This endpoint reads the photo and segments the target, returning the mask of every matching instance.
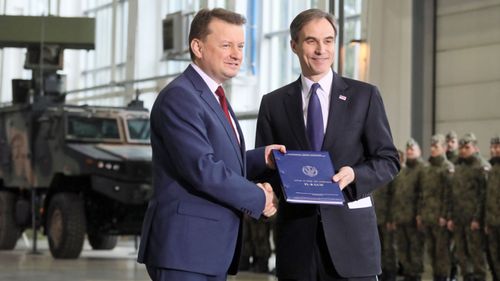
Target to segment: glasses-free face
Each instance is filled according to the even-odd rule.
[[[430,155],[433,157],[437,157],[443,155],[446,151],[446,147],[438,143],[434,144],[432,144],[430,148]]]
[[[291,40],[291,46],[292,50],[298,57],[303,75],[311,80],[316,82],[318,81],[329,72],[333,63],[335,52],[335,30],[329,21],[323,18],[312,20],[303,26],[298,35],[297,41]]]
[[[415,145],[411,146],[408,146],[406,150],[406,158],[409,159],[416,159],[420,157],[421,155],[421,151],[419,146]]]
[[[447,142],[447,151],[452,151],[457,150],[459,145],[458,144],[458,140],[455,138],[451,139],[448,139]]]
[[[500,144],[492,144],[490,147],[490,153],[491,157],[500,157]]]
[[[194,38],[191,42],[191,48],[196,57],[195,62],[206,74],[220,84],[229,79],[235,77],[238,73],[242,63],[244,43],[244,33],[243,26],[232,24],[215,18],[210,21],[209,26],[210,33],[203,40]]]
[[[468,158],[478,151],[476,146],[470,143],[466,143],[468,144],[461,145],[459,149],[459,156],[462,158]]]

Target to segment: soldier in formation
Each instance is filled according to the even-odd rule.
[[[447,143],[446,150],[446,156],[448,160],[454,164],[457,164],[458,158],[458,137],[456,133],[457,132],[451,131],[446,134],[446,145]]]
[[[417,204],[420,192],[420,175],[425,166],[424,162],[421,157],[421,151],[418,144],[415,140],[411,139],[407,142],[406,149],[406,161],[405,166],[400,172],[394,184],[394,194],[392,204],[395,211],[391,214],[395,225],[396,240],[397,242],[397,256],[402,267],[402,271],[406,281],[420,281],[423,270],[423,250],[424,234],[422,230],[417,228],[416,220],[417,212]]]
[[[448,202],[451,185],[451,177],[454,171],[454,166],[446,157],[446,141],[444,135],[439,134],[432,136],[430,151],[429,165],[423,168],[420,178],[421,191],[417,207],[417,229],[425,229],[425,242],[431,262],[433,273],[434,281],[446,281],[450,271],[450,254],[449,249],[450,243],[449,234],[446,226],[447,222],[446,219]]]
[[[452,179],[452,191],[450,197],[450,202],[447,226],[449,230],[453,232],[453,238],[455,245],[455,255],[462,275],[465,281],[484,281],[486,278],[486,262],[483,249],[484,241],[484,232],[481,231],[484,217],[484,203],[486,199],[486,184],[487,172],[491,169],[489,163],[482,160],[478,152],[477,140],[473,133],[469,133],[459,140],[459,157],[458,164],[455,168],[455,173]]]
[[[455,131],[450,131],[446,134],[446,138],[447,148],[446,155],[447,159],[455,165],[457,164],[458,160],[458,137]],[[457,268],[458,268],[456,259],[455,258],[453,252],[454,254],[454,245],[453,242],[451,246],[450,244],[450,251],[451,255],[450,260],[451,263],[450,268],[450,272],[449,277],[450,281],[456,281]],[[451,241],[451,236],[450,239]]]
[[[373,198],[377,217],[377,222],[381,244],[382,275],[379,277],[383,281],[395,281],[396,279],[398,269],[397,265],[397,261],[395,239],[395,225],[392,219],[392,200],[394,192],[394,186],[398,179],[398,175],[394,180],[388,184],[375,190],[373,194]],[[398,150],[401,167],[404,167],[405,161],[404,151]]]
[[[490,146],[490,151],[491,157],[490,161],[492,168],[488,176],[487,187],[487,194],[485,210],[485,230],[487,237],[487,250],[489,263],[493,278],[494,281],[498,281],[500,277],[500,197],[500,137],[497,135],[491,139]]]
[[[258,273],[269,273],[268,262],[271,255],[270,234],[270,219],[264,218],[257,220],[245,215],[244,217],[243,234],[243,244],[242,253],[239,266],[239,270],[244,271],[250,271]]]

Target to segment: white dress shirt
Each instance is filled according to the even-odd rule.
[[[320,86],[316,92],[318,96],[321,105],[323,121],[324,133],[326,132],[328,117],[329,113],[330,99],[332,83],[333,76],[333,72],[330,68],[330,71],[322,78],[317,82]],[[307,129],[307,114],[309,101],[311,93],[310,92],[312,85],[316,83],[302,75],[301,74],[302,95],[302,99],[304,122]]]
[[[201,77],[207,85],[218,103],[220,104],[219,99],[219,98],[215,92],[220,85],[223,89],[222,84],[219,84],[204,72],[200,67],[193,63],[190,64]],[[229,114],[231,119],[231,122],[235,132],[238,142],[241,143],[239,134],[237,130],[237,127],[233,118],[231,114]],[[229,101],[226,102],[229,104]]]

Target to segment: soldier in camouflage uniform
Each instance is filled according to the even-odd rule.
[[[251,271],[259,273],[269,273],[268,262],[270,255],[271,257],[270,234],[270,219],[261,219],[257,220],[245,215],[243,222],[243,245],[242,254],[240,259],[239,270],[244,271]],[[250,258],[252,258],[252,262],[250,262]]]
[[[492,157],[490,161],[492,168],[488,176],[487,189],[487,195],[485,211],[485,230],[487,235],[488,245],[487,249],[490,267],[492,272],[493,280],[498,281],[500,277],[500,197],[500,138],[498,135],[491,139],[490,151]]]
[[[434,281],[446,281],[450,270],[449,234],[446,225],[446,219],[448,202],[450,190],[451,177],[454,171],[454,165],[446,159],[446,143],[444,135],[439,134],[432,136],[431,143],[429,165],[423,169],[420,179],[421,193],[417,208],[418,212],[417,221],[417,227],[425,229],[426,245],[431,262],[434,277]]]
[[[392,218],[392,199],[394,191],[394,180],[386,185],[375,190],[373,194],[373,198],[375,205],[375,210],[377,217],[377,224],[381,243],[382,274],[380,277],[381,281],[395,281],[396,279],[398,269],[397,266],[397,260],[394,234],[395,228]],[[399,150],[399,155],[401,167],[404,167],[404,152]]]
[[[451,131],[446,134],[446,145],[447,143],[446,152],[446,156],[449,161],[456,165],[458,161],[458,137],[456,133],[457,132]]]
[[[406,281],[417,281],[421,279],[421,275],[423,271],[423,255],[424,251],[422,246],[424,242],[424,233],[422,229],[417,229],[416,221],[417,211],[417,204],[420,192],[420,174],[425,165],[421,157],[421,151],[419,146],[412,138],[407,142],[406,151],[406,164],[394,182],[394,195],[392,203],[392,216],[396,228],[397,256],[403,268],[403,274]]]
[[[477,140],[473,133],[468,133],[459,142],[459,159],[458,164],[455,168],[455,173],[452,179],[452,187],[448,225],[448,229],[453,232],[453,237],[455,245],[455,255],[465,281],[483,281],[486,277],[486,262],[483,249],[484,243],[484,233],[481,231],[484,217],[484,206],[486,190],[486,183],[487,173],[491,167],[488,162],[483,162],[478,152]]]
[[[449,161],[456,165],[458,161],[458,137],[455,131],[449,131],[446,135],[446,139],[447,147],[446,156]],[[449,277],[450,281],[456,281],[456,276],[458,268],[457,262],[454,256],[454,246],[453,242],[450,246],[450,251],[451,255],[450,260],[450,273]],[[450,236],[450,240],[452,240],[451,235]]]

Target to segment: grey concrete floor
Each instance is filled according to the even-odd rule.
[[[19,240],[15,249],[11,251],[0,251],[0,281],[65,281],[69,280],[74,281],[145,281],[150,280],[145,269],[144,265],[136,263],[136,258],[137,254],[135,249],[133,240],[129,237],[122,237],[114,250],[106,251],[93,251],[86,241],[80,259],[72,260],[56,260],[52,258],[48,249],[47,240],[42,238],[37,241],[39,254],[32,254],[30,243],[32,241]],[[274,281],[278,280],[274,276],[266,274],[257,274],[246,272],[241,272],[236,276],[230,276],[227,281]],[[428,258],[426,258],[425,267],[425,271],[422,277],[422,281],[431,281],[432,277]],[[274,256],[270,261],[270,266],[273,267],[274,263]],[[489,274],[488,274],[487,281],[493,280]]]
[[[15,249],[11,251],[0,251],[0,281],[65,281],[69,280],[76,281],[127,281],[131,280],[140,281],[150,280],[145,269],[144,265],[136,263],[136,258],[137,254],[135,250],[133,241],[128,239],[121,239],[114,250],[106,251],[95,251],[91,249],[87,242],[86,242],[80,258],[75,260],[56,260],[52,258],[48,249],[48,245],[45,239],[38,240],[38,244],[39,254],[32,254],[31,249],[24,240],[20,239]],[[242,272],[235,276],[228,277],[228,280],[235,281],[272,281],[276,280],[273,276],[265,274],[255,274],[246,272]]]

